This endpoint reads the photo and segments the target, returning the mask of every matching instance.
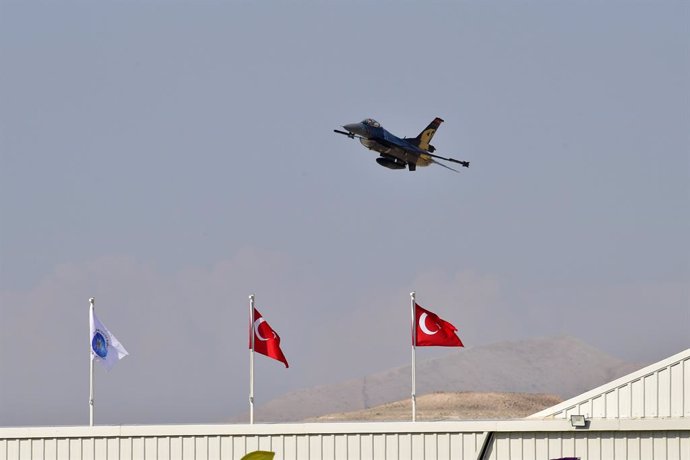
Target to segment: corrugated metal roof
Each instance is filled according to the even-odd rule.
[[[546,418],[568,418],[574,414],[580,414],[592,418],[618,419],[623,418],[690,418],[690,348],[677,354],[570,399],[528,417],[529,419]]]

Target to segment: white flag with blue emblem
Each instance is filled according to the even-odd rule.
[[[94,359],[101,362],[109,371],[118,360],[128,355],[127,351],[117,339],[99,320],[91,308],[90,313],[90,340],[91,352]]]

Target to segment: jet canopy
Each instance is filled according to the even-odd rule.
[[[381,126],[380,123],[373,119],[369,118],[366,119],[362,121],[362,123],[368,126],[371,126],[375,128],[379,128]]]

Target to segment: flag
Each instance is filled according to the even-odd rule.
[[[283,362],[286,368],[290,367],[280,347],[280,337],[270,326],[255,307],[253,313],[254,322],[250,329],[249,348],[252,349],[252,333],[254,336],[254,351],[262,354],[279,361]]]
[[[423,308],[415,303],[415,319],[416,325],[415,329],[416,335],[414,344],[417,346],[433,346],[462,347],[464,346],[460,339],[456,334],[457,330],[452,324],[443,320],[433,313]]]
[[[109,371],[118,360],[128,355],[128,353],[122,345],[117,339],[99,320],[91,308],[90,313],[90,342],[91,352],[94,359],[101,362]]]

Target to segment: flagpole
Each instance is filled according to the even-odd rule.
[[[89,420],[90,426],[94,426],[94,360],[91,343],[89,347],[90,371],[90,385],[89,408]],[[90,324],[93,318],[94,310],[95,298],[89,298],[90,308]],[[90,340],[94,340],[92,336]],[[91,324],[89,327],[91,328]]]
[[[251,339],[250,358],[250,391],[249,395],[250,411],[250,424],[254,424],[254,349],[255,345],[254,322],[254,303],[255,297],[253,294],[249,296],[250,320],[250,335]]]
[[[412,345],[412,389],[411,393],[412,415],[412,421],[415,422],[416,420],[416,364],[415,360],[416,342],[415,314],[415,293],[414,291],[410,293],[411,301],[411,323]]]

